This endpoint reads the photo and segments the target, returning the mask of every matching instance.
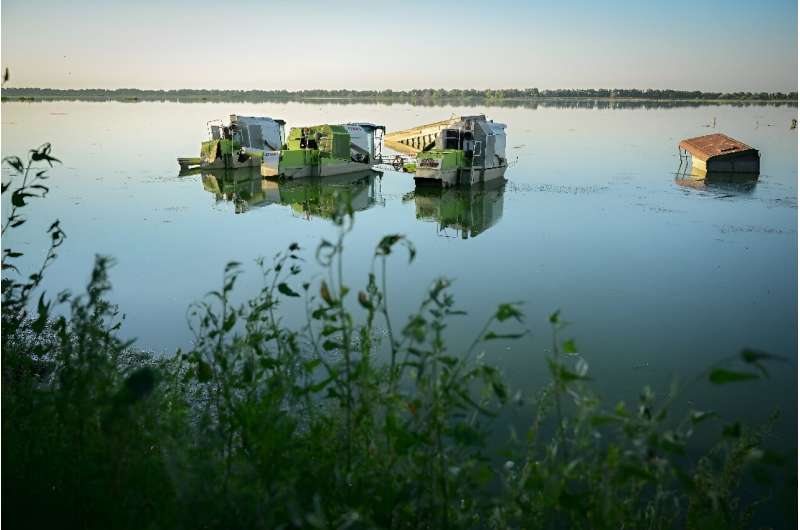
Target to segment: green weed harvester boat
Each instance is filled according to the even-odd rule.
[[[420,184],[431,184],[442,187],[458,185],[471,185],[503,178],[508,165],[505,151],[506,143],[506,125],[488,120],[483,114],[473,116],[455,116],[449,119],[395,132],[387,133],[384,140],[385,146],[401,153],[415,155],[415,163],[398,165],[403,171],[415,173],[415,183]]]
[[[290,179],[312,177],[327,177],[371,170],[380,158],[380,143],[385,127],[369,123],[350,123],[338,125],[325,124],[315,126],[291,128],[286,144],[282,149],[264,153],[261,165],[261,175],[270,178],[285,178]]]
[[[200,157],[178,158],[182,174],[203,169],[234,169],[250,167],[260,168],[264,152],[282,149],[284,142],[284,121],[267,117],[258,117],[231,115],[229,124],[225,124],[218,119],[208,123],[209,139],[201,143]]]

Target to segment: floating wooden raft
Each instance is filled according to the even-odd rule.
[[[686,139],[680,142],[679,147],[682,157],[684,152],[692,157],[692,168],[702,172],[753,173],[759,173],[760,167],[760,154],[757,150],[724,134],[712,134],[698,137]]]

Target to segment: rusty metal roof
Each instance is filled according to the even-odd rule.
[[[717,133],[683,140],[680,142],[679,147],[689,152],[692,156],[704,161],[714,157],[724,156],[733,154],[740,155],[744,153],[752,154],[758,156],[757,150],[739,141],[722,134]]]

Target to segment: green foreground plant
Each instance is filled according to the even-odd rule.
[[[305,252],[294,243],[268,263],[260,260],[264,288],[242,304],[232,302],[242,266],[232,262],[225,268],[222,286],[189,309],[194,348],[165,359],[137,353],[117,335],[121,320],[117,308],[108,302],[110,258],[98,256],[85,294],[60,293],[50,300],[41,289],[42,276],[66,238],[57,221],[50,227],[51,244],[40,269],[24,280],[14,264],[22,253],[3,249],[2,320],[3,522],[16,527],[149,528],[747,528],[760,501],[783,494],[788,527],[796,520],[796,479],[790,471],[782,483],[773,481],[791,460],[762,448],[767,426],[747,428],[736,422],[724,426],[717,442],[695,458],[688,444],[700,425],[720,420],[713,412],[692,410],[679,420],[673,419],[677,386],[661,399],[646,387],[636,404],[606,408],[591,391],[587,365],[573,339],[561,340],[566,325],[558,311],[550,316],[553,344],[545,360],[553,378],[547,387],[511,398],[499,370],[485,362],[485,352],[528,334],[520,304],[501,304],[465,350],[450,350],[445,340],[448,323],[460,315],[444,277],[434,281],[414,313],[399,327],[392,320],[387,297],[387,261],[402,247],[413,262],[415,247],[402,235],[387,235],[376,245],[371,272],[362,290],[351,289],[344,281],[344,243],[355,219],[346,196],[333,220],[339,232],[335,241],[322,241],[313,256],[325,272],[323,280],[302,281]],[[2,232],[21,226],[29,199],[46,196],[45,172],[35,164],[56,162],[48,144],[31,151],[27,164],[18,158],[5,159],[22,183],[3,183],[3,194],[10,190],[12,207]],[[702,375],[712,385],[765,377],[764,363],[781,359],[747,349],[736,360],[743,368],[718,365]],[[530,428],[497,448],[487,439],[509,406],[530,414]],[[282,306],[291,302],[305,304],[307,323],[295,329],[282,320]],[[747,471],[754,471],[761,484],[758,494],[740,498]]]

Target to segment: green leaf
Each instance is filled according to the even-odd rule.
[[[745,349],[741,351],[741,356],[744,362],[752,364],[762,360],[772,360],[787,361],[787,358],[782,356],[767,353],[752,349]]]
[[[559,363],[558,363],[548,358],[548,362],[551,372],[556,379],[566,383],[579,380],[590,381],[590,377],[572,372]]]
[[[49,192],[49,188],[46,186],[39,184],[32,184],[34,185],[28,186],[32,189],[38,189],[42,191],[42,193],[41,197],[45,197],[48,192]]]
[[[25,200],[23,200],[27,197],[31,197],[35,195],[25,192],[21,189],[16,189],[12,194],[11,202],[13,206],[18,207],[22,207],[26,205]]]
[[[574,339],[570,339],[566,341],[565,341],[562,346],[564,353],[571,354],[577,353],[578,351]]]
[[[50,303],[45,303],[44,300],[45,293],[43,292],[40,296],[37,307],[38,317],[32,324],[31,326],[34,332],[39,333],[43,331],[48,319]]]
[[[326,337],[338,331],[340,328],[330,325],[326,325],[321,332],[322,335]]]
[[[759,378],[759,375],[751,372],[740,372],[717,368],[711,371],[709,375],[709,381],[714,384],[724,384],[751,380]]]
[[[3,159],[3,161],[7,163],[15,169],[18,173],[22,173],[24,170],[24,165],[22,161],[19,157],[15,156],[11,156]]]
[[[393,246],[405,236],[397,234],[391,234],[383,237],[377,246],[376,251],[376,255],[389,255]]]
[[[404,235],[396,234],[392,234],[390,235],[384,236],[377,246],[375,253],[376,256],[388,256],[391,252],[393,246],[399,242],[400,242],[407,248],[409,255],[409,263],[413,262],[416,255],[416,250],[414,246]]]
[[[741,425],[739,422],[735,422],[729,425],[728,425],[723,428],[723,436],[728,437],[735,438],[739,438],[741,435]]]
[[[334,302],[326,282],[322,279],[320,287],[320,295],[323,300],[330,305],[333,305]]]
[[[513,304],[504,303],[506,304],[500,304],[495,315],[496,319],[501,322],[508,320],[509,318],[513,318],[519,322],[522,322],[523,313]]]
[[[374,307],[373,306],[369,299],[367,294],[362,291],[359,291],[358,296],[358,301],[361,306],[366,309],[370,310]]]
[[[343,346],[341,344],[331,340],[326,340],[322,345],[322,346],[325,351],[329,351],[340,348]]]
[[[767,369],[760,361],[778,361],[785,362],[789,360],[785,357],[771,354],[753,349],[745,349],[741,351],[741,357],[744,362],[756,366],[762,374],[766,377],[769,375]]]
[[[259,362],[260,366],[265,369],[272,369],[276,368],[281,365],[278,361],[270,357],[260,357]]]
[[[504,384],[500,380],[492,381],[491,385],[496,397],[498,398],[501,403],[505,404],[507,400],[507,390]]]
[[[226,318],[223,325],[223,331],[226,332],[231,330],[235,324],[236,320],[236,314],[235,312],[231,312]]]
[[[447,355],[442,355],[438,357],[438,361],[445,365],[449,367],[452,367],[458,364],[458,359],[455,357]]]
[[[46,160],[52,168],[52,162],[59,162],[61,161],[49,155],[52,146],[48,143],[42,146],[37,150],[30,150],[31,156],[31,160],[36,161]]]
[[[198,361],[197,375],[200,382],[206,382],[211,379],[213,374],[211,366],[202,359]]]
[[[287,296],[292,297],[299,297],[300,295],[296,292],[291,289],[286,283],[279,283],[277,287],[279,292]]]
[[[560,320],[560,309],[552,313],[549,317],[549,322],[552,324],[558,324]]]

